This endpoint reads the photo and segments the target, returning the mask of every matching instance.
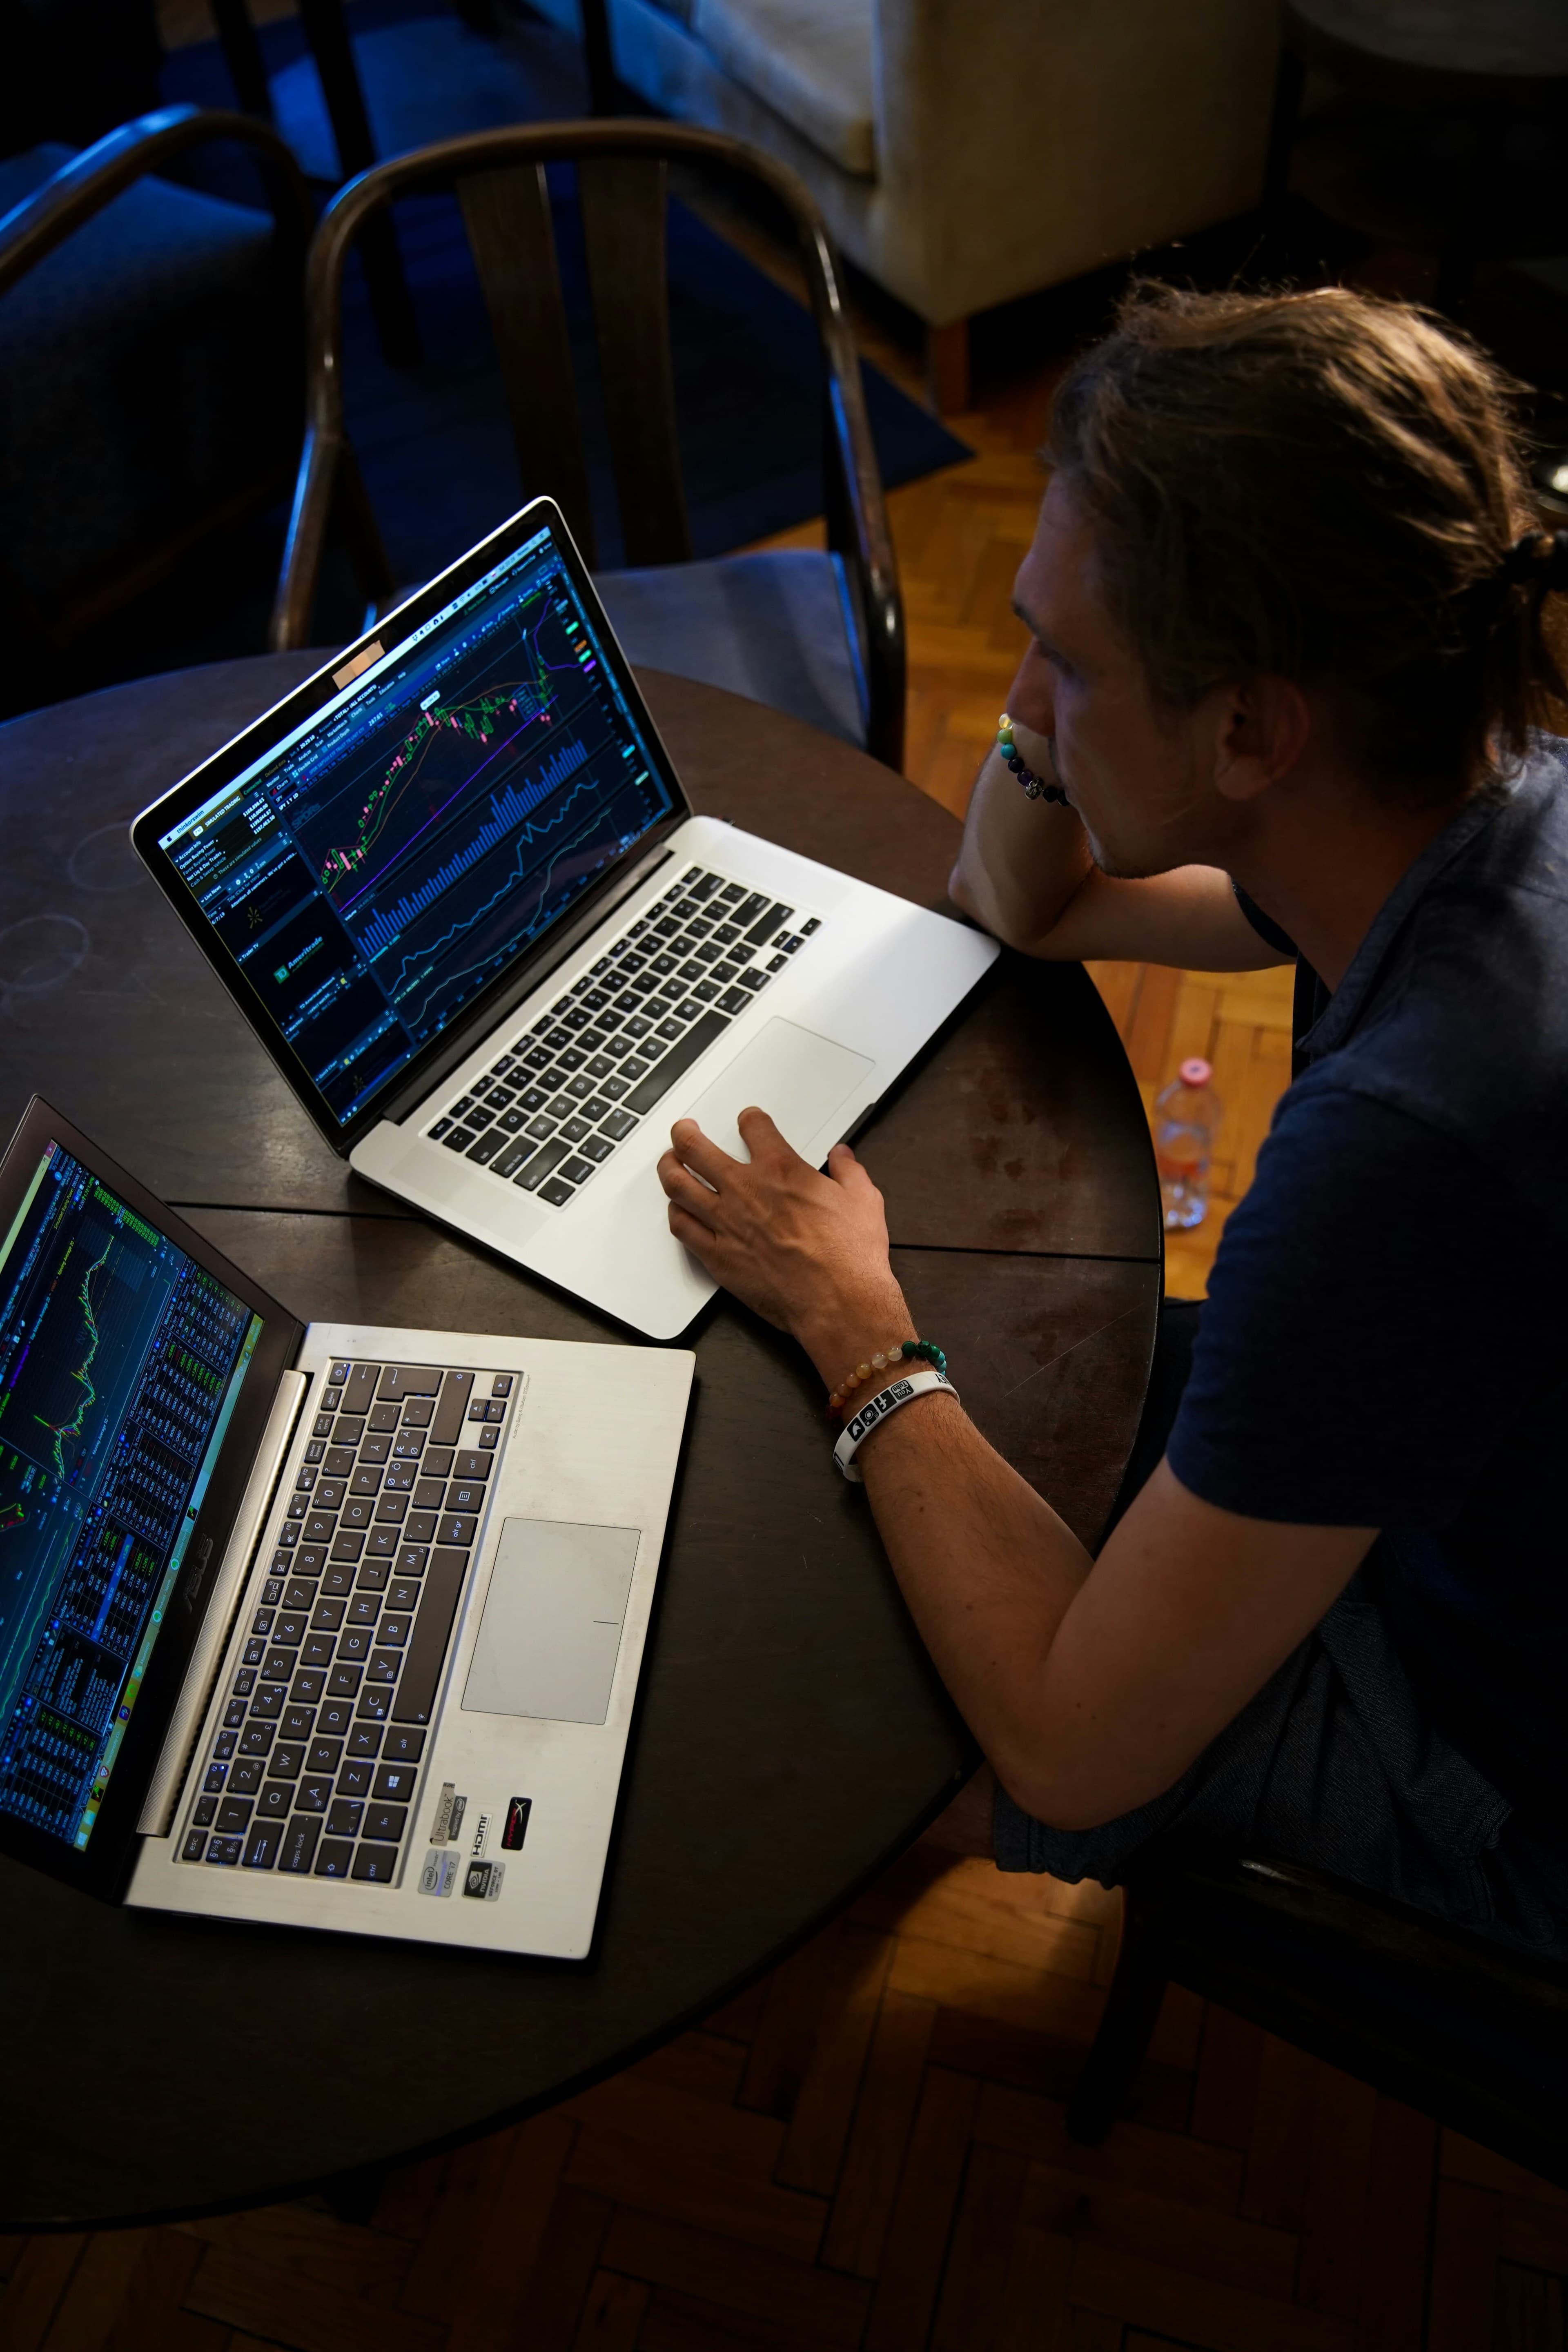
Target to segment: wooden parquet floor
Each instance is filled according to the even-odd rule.
[[[1113,1963],[1120,1903],[1096,1887],[1023,1881],[920,1845],[834,1925],[743,1996],[643,2063],[552,2112],[387,2178],[369,2211],[351,2219],[318,2200],[158,2230],[0,2241],[0,2352],[1567,2352],[1568,2197],[1184,1991],[1168,1997],[1131,2116],[1094,2152],[1067,2140],[1063,2102],[1097,2020]],[[977,455],[891,499],[911,629],[910,776],[959,812],[1019,654],[1010,582],[1032,527],[1050,370],[1040,367],[993,390],[960,427]],[[1207,1052],[1226,1106],[1210,1221],[1170,1252],[1170,1287],[1195,1296],[1288,1074],[1289,975],[1218,976],[1107,965],[1095,971],[1148,1100],[1184,1052]],[[910,357],[863,320],[868,352],[912,386]]]
[[[1131,2115],[1097,2151],[1065,2137],[1063,2099],[1096,2019],[1114,1954],[1117,1901],[1097,1888],[1004,1880],[988,1865],[918,1846],[837,1923],[749,1992],[652,2057],[555,2111],[388,2178],[367,2219],[345,2220],[318,2200],[169,2228],[0,2244],[0,2342],[11,2352],[1561,2352],[1568,2254],[1568,2197],[1184,1992],[1169,1995]]]

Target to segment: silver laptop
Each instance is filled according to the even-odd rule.
[[[0,1851],[100,1895],[161,1909],[575,1958],[589,1952],[691,1383],[689,1352],[300,1321],[46,1105],[35,1099],[0,1165]]]
[[[711,818],[694,816],[555,505],[537,499],[135,820],[134,845],[327,1139],[368,1180],[651,1337],[679,1335],[714,1286],[671,1235],[655,1168],[675,1118],[689,1114],[738,1157],[737,1112],[757,1102],[814,1165],[857,1126],[994,960],[996,946],[980,934]]]

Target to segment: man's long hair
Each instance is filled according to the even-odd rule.
[[[1267,674],[1339,689],[1356,766],[1388,798],[1416,803],[1470,789],[1518,763],[1532,727],[1550,722],[1552,698],[1568,699],[1543,617],[1545,577],[1509,578],[1510,547],[1535,523],[1517,420],[1520,388],[1476,349],[1423,310],[1338,289],[1263,295],[1202,295],[1143,283],[1124,300],[1113,333],[1075,362],[1057,394],[1046,455],[1086,509],[1094,533],[1099,585],[1111,616],[1139,656],[1156,704],[1186,710],[1214,686]]]

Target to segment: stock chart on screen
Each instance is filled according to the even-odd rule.
[[[249,1308],[56,1144],[45,1152],[0,1251],[0,1811],[80,1848],[87,1846],[162,1627],[214,1464],[262,1327]]]
[[[569,574],[547,531],[542,531],[353,682],[311,722],[162,838],[204,916],[252,984],[340,1124],[351,1120],[402,1066],[674,804],[614,680],[606,674]]]

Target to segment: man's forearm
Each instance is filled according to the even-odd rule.
[[[1026,1791],[1038,1761],[1046,1664],[1059,1624],[1093,1564],[1089,1554],[1058,1515],[986,1443],[952,1399],[926,1397],[891,1415],[863,1444],[858,1458],[873,1515],[898,1581],[939,1674],[1005,1788]]]
[[[993,934],[1020,950],[1035,948],[1054,928],[1093,866],[1084,829],[1074,811],[1029,800],[994,749],[983,764],[969,805],[963,843],[951,886],[954,900]]]
[[[1210,971],[1255,970],[1287,960],[1266,945],[1241,911],[1227,877],[1217,869],[1190,865],[1148,879],[1110,879],[1095,868],[1085,832],[1074,811],[1029,801],[994,751],[983,766],[970,805],[963,845],[950,886],[954,902],[1004,943],[1051,961],[1111,958]]]

